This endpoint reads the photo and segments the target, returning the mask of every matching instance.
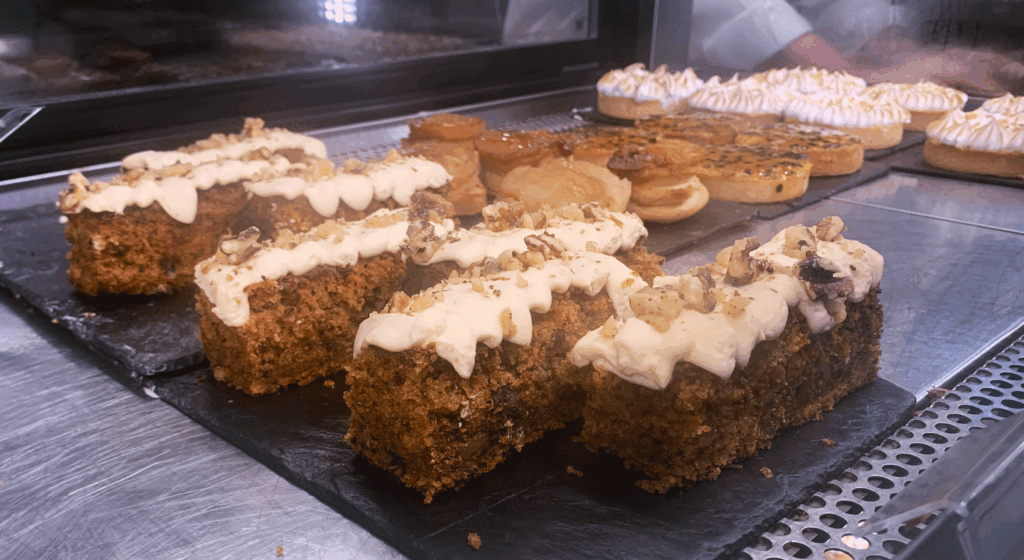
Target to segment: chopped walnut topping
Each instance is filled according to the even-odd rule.
[[[356,174],[361,173],[366,169],[366,164],[363,162],[355,158],[348,158],[344,163],[342,168],[344,173]]]
[[[517,227],[520,223],[525,212],[525,209],[522,203],[518,201],[499,201],[485,207],[482,211],[485,223],[487,229],[494,232],[502,232]]]
[[[542,266],[545,260],[544,256],[540,251],[528,250],[520,255],[520,261],[528,267],[534,267],[538,268]]]
[[[482,282],[479,277],[474,277],[471,282],[472,289],[476,292],[480,293],[484,293],[484,286]]]
[[[621,286],[622,288],[626,288],[633,284],[635,282],[635,278],[627,278],[621,282]]]
[[[517,335],[517,327],[512,318],[512,311],[508,306],[501,311],[499,316],[504,337],[511,337]]]
[[[812,253],[812,254],[798,264],[798,277],[805,290],[811,299],[816,300],[822,299],[833,300],[849,296],[854,291],[854,284],[850,277],[842,275],[842,270],[836,263]],[[845,306],[843,313],[845,317]]]
[[[410,221],[407,230],[408,242],[404,250],[416,264],[427,265],[436,253],[445,243],[445,239],[437,234],[432,223],[426,219]]]
[[[713,283],[709,285],[700,276],[694,275],[692,269],[689,274],[681,276],[679,290],[680,294],[687,305],[692,308],[703,313],[709,313],[715,309],[717,301],[711,290]]]
[[[243,231],[235,237],[223,240],[220,245],[220,250],[226,257],[226,261],[231,264],[236,265],[245,261],[259,250],[260,246],[259,242],[259,238],[261,234],[259,229],[254,226]]]
[[[576,204],[571,204],[560,208],[560,213],[563,218],[574,221],[586,222],[586,218],[584,214]]]
[[[400,291],[398,291],[393,294],[391,299],[385,307],[382,313],[403,313],[408,310],[412,301],[408,295]]]
[[[295,233],[291,230],[286,228],[279,228],[275,241],[275,246],[287,249],[293,249],[298,245],[299,240]]]
[[[520,288],[525,288],[529,286],[528,281],[521,275],[517,275],[516,282],[516,286]]]
[[[499,255],[498,260],[501,269],[505,271],[521,271],[523,268],[522,264],[514,254],[512,250],[505,250]]]
[[[725,278],[727,285],[740,286],[748,284],[755,280],[762,267],[762,263],[750,256],[751,252],[759,247],[759,243],[755,237],[748,238],[736,241],[733,246],[724,250],[717,255],[716,260],[719,264],[727,267]]]
[[[339,242],[346,236],[346,231],[342,223],[333,220],[329,220],[317,226],[315,229],[316,234],[321,237],[327,238],[333,235],[335,238],[335,242]]]
[[[539,211],[528,214],[533,224],[530,229],[543,229],[547,224],[548,220],[548,216],[544,212]]]
[[[372,215],[364,220],[365,227],[370,228],[383,228],[407,220],[407,214],[404,212],[392,212],[379,215]]]
[[[668,331],[672,325],[669,319],[661,315],[650,314],[637,317],[642,321],[646,323],[659,332],[663,333]]]
[[[164,177],[182,177],[188,174],[192,169],[190,165],[180,163],[162,169],[160,170]]]
[[[437,223],[441,223],[444,219],[451,218],[454,214],[454,207],[452,203],[443,197],[435,193],[427,191],[418,191],[412,195],[409,216],[410,221],[424,219]]]
[[[677,291],[649,287],[645,287],[631,295],[629,299],[630,307],[636,316],[655,326],[655,325],[643,317],[659,317],[665,320],[666,325],[680,314],[685,306]]]
[[[744,311],[747,306],[753,301],[752,298],[744,297],[733,297],[725,302],[722,308],[722,312],[727,316],[731,318],[738,318]]]
[[[261,138],[265,136],[264,129],[265,123],[266,122],[259,118],[251,117],[245,119],[242,132],[242,135],[251,138]]]
[[[800,260],[808,257],[817,250],[817,241],[810,229],[805,226],[799,225],[785,229],[785,243],[783,254],[792,258]]]
[[[609,317],[600,329],[600,333],[602,337],[609,338],[614,338],[618,334],[619,328],[615,321],[614,317]]]
[[[819,240],[832,242],[842,239],[841,234],[847,229],[842,219],[837,216],[831,216],[823,219],[815,228],[815,235]]]
[[[417,313],[429,308],[437,301],[435,298],[427,294],[423,294],[415,299],[413,299],[408,309],[409,313]]]

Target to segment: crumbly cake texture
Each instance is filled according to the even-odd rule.
[[[75,289],[87,295],[112,294],[146,295],[173,292],[192,285],[194,265],[215,252],[220,237],[227,233],[246,201],[245,191],[239,184],[215,187],[198,193],[196,218],[190,223],[182,223],[154,205],[146,207],[130,206],[122,213],[85,211],[67,214],[68,221],[63,235],[70,242],[68,280]]]
[[[410,298],[403,295],[364,322],[356,335],[351,398],[353,447],[431,499],[435,493],[491,469],[525,439],[494,445],[494,431],[504,443],[510,431],[540,435],[552,418],[536,411],[517,422],[501,411],[470,426],[466,420],[477,413],[474,391],[494,388],[489,376],[519,371],[532,384],[536,362],[522,359],[523,352],[540,351],[547,368],[566,372],[552,386],[571,378],[587,395],[584,433],[588,446],[616,453],[651,478],[640,485],[653,492],[716,476],[722,467],[767,446],[778,429],[817,417],[846,393],[876,377],[882,312],[877,297],[883,262],[881,256],[862,244],[842,238],[843,222],[834,216],[813,227],[789,227],[763,246],[751,237],[724,250],[714,262],[677,277],[657,276],[651,286],[617,260],[598,253],[564,250],[550,241],[517,257],[520,266],[503,266],[501,273],[471,270]],[[563,313],[566,305],[579,308],[556,321],[558,332],[546,332],[553,313]],[[404,437],[410,424],[417,425],[414,437]],[[518,388],[532,397],[536,387]],[[425,386],[431,397],[421,399]]]
[[[200,331],[204,349],[216,379],[252,395],[270,394],[292,384],[303,385],[346,368],[351,360],[351,349],[358,324],[374,310],[381,308],[401,286],[406,274],[406,263],[398,252],[361,260],[346,268],[320,266],[305,274],[260,282],[247,290],[250,302],[250,317],[242,326],[229,327],[213,313],[211,300],[201,294],[197,298],[197,309],[201,317]]]
[[[494,469],[513,451],[580,416],[584,400],[580,371],[566,359],[573,342],[588,330],[599,326],[612,312],[608,298],[587,298],[576,293],[554,295],[549,312],[533,316],[533,344],[523,346],[505,342],[494,348],[478,343],[473,373],[467,379],[457,374],[451,365],[429,347],[394,353],[370,346],[357,357],[348,374],[350,389],[344,396],[351,412],[347,441],[372,463],[390,472],[408,486],[424,494],[426,504],[441,490],[460,487],[469,479]]]
[[[882,311],[876,291],[860,303],[847,304],[846,320],[837,327],[818,335],[812,334],[802,316],[793,312],[780,336],[757,345],[748,365],[724,380],[687,362],[676,366],[671,383],[665,390],[654,390],[626,381],[610,373],[593,371],[584,413],[583,441],[592,449],[610,451],[623,459],[627,467],[643,472],[649,478],[637,484],[651,492],[665,492],[671,488],[717,478],[723,468],[768,447],[778,430],[820,418],[820,414],[831,409],[843,396],[877,378]]]

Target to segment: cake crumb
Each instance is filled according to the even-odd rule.
[[[328,388],[329,389],[334,389],[335,387],[335,383],[332,379],[328,379],[324,381],[324,387]]]
[[[482,542],[481,539],[477,533],[468,533],[468,544],[477,550],[480,548]]]
[[[196,377],[195,382],[196,384],[200,384],[206,380],[206,376],[204,375],[200,375]]]
[[[770,479],[774,477],[774,475],[771,470],[767,467],[762,467],[760,470],[765,479]]]
[[[87,312],[83,313],[83,318],[88,319],[90,319],[95,318],[96,314],[93,312]]]
[[[283,555],[283,548],[282,546],[278,546],[276,547],[275,556],[278,557],[282,557]]]
[[[578,477],[582,477],[583,476],[583,472],[577,469],[570,465],[571,466],[567,466],[566,471],[568,473],[574,475]]]
[[[58,320],[56,318],[52,318],[54,319],[51,319],[51,323],[56,324],[58,324]]]
[[[939,400],[949,393],[949,390],[944,388],[939,387],[935,387],[926,392],[930,400],[933,401]]]
[[[835,441],[827,438],[823,438],[822,441],[829,447],[833,447],[838,443]]]

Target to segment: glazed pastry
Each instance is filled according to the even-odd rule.
[[[642,145],[649,145],[658,142],[659,135],[655,132],[633,128],[606,126],[573,129],[561,135],[567,149],[576,161],[584,161],[604,167],[617,149],[627,144]]]
[[[554,157],[568,155],[563,141],[557,136],[544,130],[530,131],[497,131],[487,130],[474,141],[474,145],[481,158],[481,177],[484,185],[489,193],[497,194],[503,178],[509,171],[522,166],[534,166]]]
[[[521,201],[528,211],[536,211],[544,206],[559,207],[568,204],[581,204],[595,202],[605,209],[615,212],[624,212],[632,190],[629,181],[619,178],[606,168],[583,161],[575,161],[565,158],[551,158],[535,166],[522,166],[512,170],[503,179],[497,193],[499,199]]]
[[[811,163],[811,176],[829,176],[844,175],[856,172],[863,166],[864,156],[864,146],[858,137],[834,129],[812,125],[785,123],[777,123],[736,135],[736,145],[770,145],[784,150],[807,155]]]
[[[687,113],[642,118],[636,120],[635,126],[641,130],[658,134],[668,138],[678,139],[699,144],[727,144],[733,142],[738,131],[748,129],[747,124],[742,118],[722,113],[691,112]]]
[[[480,180],[480,161],[473,142],[486,128],[483,119],[448,113],[444,113],[409,120],[410,136],[402,140],[403,154],[422,157],[442,165],[452,177],[446,197],[453,203],[455,214],[461,216],[477,214],[486,204],[486,191]]]
[[[689,171],[696,175],[708,190],[711,198],[750,203],[772,203],[799,198],[807,191],[812,164],[806,155],[768,145],[748,146],[706,146],[706,155]]]

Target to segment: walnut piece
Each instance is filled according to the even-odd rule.
[[[661,323],[660,319],[664,319],[666,325],[680,314],[684,308],[684,304],[678,292],[661,288],[645,287],[631,295],[629,299],[630,307],[636,316],[658,328],[659,325],[654,325],[648,318],[654,317],[661,318],[656,322]]]
[[[503,332],[503,336],[507,338],[515,336],[518,332],[517,327],[512,318],[512,312],[510,308],[506,307],[501,311],[499,316]]]
[[[486,228],[491,231],[496,232],[502,232],[513,228],[519,226],[523,218],[525,211],[523,204],[518,201],[499,201],[485,207],[482,212]],[[536,227],[536,221],[534,221],[534,227]]]
[[[253,226],[241,232],[235,237],[223,240],[220,245],[220,250],[226,257],[227,262],[234,265],[241,264],[258,251],[260,247],[259,240],[261,233],[257,227]]]
[[[725,278],[726,283],[733,286],[741,286],[753,282],[763,267],[762,263],[750,256],[751,252],[757,249],[760,245],[755,237],[749,237],[744,239],[736,241],[733,246],[726,249],[718,254],[716,261],[727,268]]]
[[[408,242],[404,250],[417,265],[427,265],[435,254],[446,242],[445,238],[437,235],[433,224],[425,219],[410,221],[407,230]]]
[[[801,225],[789,227],[785,231],[785,242],[783,254],[792,258],[799,260],[807,258],[817,250],[817,241],[814,235],[808,227]]]
[[[798,277],[806,292],[810,298],[817,301],[821,299],[834,300],[847,297],[854,291],[854,285],[852,279],[844,275],[842,270],[836,263],[812,253],[811,255],[798,263]]]
[[[842,239],[841,234],[847,229],[844,224],[843,220],[837,216],[831,216],[823,219],[815,228],[815,234],[818,239],[824,241],[836,241]]]
[[[747,306],[753,301],[752,298],[744,297],[734,297],[723,303],[722,311],[727,317],[734,318],[738,318],[744,311]]]

